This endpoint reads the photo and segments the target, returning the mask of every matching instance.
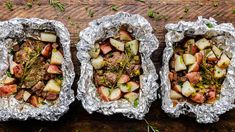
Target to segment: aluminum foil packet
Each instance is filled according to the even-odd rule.
[[[52,31],[56,33],[60,40],[60,44],[63,50],[64,57],[64,61],[62,65],[63,78],[61,91],[60,92],[59,97],[55,102],[51,103],[47,103],[39,107],[34,107],[28,103],[22,102],[15,99],[14,94],[9,97],[4,97],[0,98],[0,121],[6,121],[10,119],[27,120],[28,118],[32,119],[43,120],[57,121],[69,108],[69,104],[74,101],[74,92],[71,88],[75,76],[73,64],[71,59],[70,46],[70,35],[66,27],[60,22],[52,20],[44,20],[35,18],[27,19],[17,18],[6,21],[0,22],[0,80],[6,73],[7,69],[8,69],[13,57],[8,51],[13,47],[14,43],[14,39],[24,40],[27,37],[33,37],[37,40],[37,31]]]
[[[177,42],[181,41],[184,37],[189,36],[202,35],[207,38],[212,38],[217,41],[224,43],[223,48],[224,52],[235,53],[235,29],[231,23],[225,23],[219,24],[212,18],[206,19],[198,16],[198,20],[194,22],[189,22],[181,21],[176,24],[168,24],[165,26],[168,31],[165,37],[166,45],[163,56],[163,66],[161,71],[160,71],[162,91],[161,90],[162,98],[162,109],[172,117],[178,117],[182,114],[187,114],[187,115],[196,117],[197,122],[202,123],[211,123],[215,122],[219,120],[219,115],[220,115],[233,108],[234,108],[235,90],[235,56],[231,55],[232,57],[230,65],[227,71],[227,74],[222,86],[220,95],[217,101],[213,104],[200,104],[194,105],[187,102],[180,102],[174,107],[171,99],[170,98],[170,92],[171,86],[169,78],[168,80],[169,66],[169,61],[173,54],[173,45]]]
[[[102,113],[106,115],[111,115],[115,113],[121,113],[129,118],[143,119],[144,115],[148,112],[151,104],[157,97],[157,90],[159,87],[156,81],[158,78],[154,65],[149,56],[159,47],[159,43],[156,37],[152,34],[153,30],[151,26],[145,18],[139,15],[135,15],[123,12],[121,12],[114,15],[105,16],[97,20],[95,20],[89,23],[89,27],[80,32],[80,41],[77,45],[77,56],[81,63],[81,74],[79,82],[78,80],[77,98],[82,101],[83,107],[90,113],[94,112],[94,111]],[[136,108],[130,103],[126,100],[121,100],[106,102],[101,101],[97,94],[97,89],[93,82],[93,68],[90,61],[90,56],[88,52],[94,45],[96,41],[103,40],[116,35],[122,25],[127,25],[127,30],[132,33],[135,38],[140,41],[140,46],[139,51],[141,55],[143,74],[140,78],[141,89],[139,96],[139,103]]]

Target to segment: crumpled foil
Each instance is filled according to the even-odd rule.
[[[40,107],[36,108],[27,103],[16,100],[13,95],[6,97],[0,98],[0,121],[5,121],[10,119],[27,120],[28,118],[40,120],[44,120],[57,121],[69,108],[69,104],[74,101],[74,92],[71,88],[75,76],[73,64],[71,60],[70,45],[70,35],[67,29],[62,23],[57,21],[51,20],[44,20],[35,18],[27,19],[16,18],[6,21],[0,22],[0,79],[4,76],[10,64],[10,60],[12,60],[12,55],[9,54],[9,50],[13,45],[13,39],[15,38],[19,39],[23,39],[31,33],[37,30],[46,30],[51,31],[51,30],[55,31],[60,40],[61,47],[63,48],[64,57],[64,61],[62,65],[63,79],[61,91],[58,99],[52,104],[46,104]],[[25,31],[24,26],[26,26],[27,31]]]
[[[106,115],[111,115],[115,113],[123,113],[123,115],[130,118],[143,119],[144,115],[148,112],[151,104],[157,97],[157,90],[160,86],[155,82],[158,78],[154,65],[151,60],[150,57],[153,51],[157,49],[159,45],[157,38],[152,34],[153,30],[152,30],[151,26],[146,19],[139,15],[135,15],[123,12],[121,12],[114,15],[106,16],[102,17],[101,19],[95,20],[89,23],[89,27],[80,32],[80,41],[77,45],[77,56],[81,63],[81,74],[79,82],[78,80],[77,98],[82,101],[83,106],[90,114],[95,111],[102,113]],[[132,33],[135,38],[140,41],[140,47],[139,51],[141,55],[143,74],[140,78],[141,88],[139,96],[139,103],[136,108],[130,103],[125,99],[121,100],[106,102],[101,101],[98,96],[96,88],[93,82],[93,68],[90,61],[90,56],[88,52],[94,45],[96,41],[103,40],[116,35],[121,25],[126,25],[128,26],[127,30]]]
[[[165,37],[166,45],[163,56],[163,67],[160,72],[162,89],[161,93],[162,95],[162,109],[172,117],[178,117],[182,114],[187,114],[187,115],[196,117],[197,122],[202,123],[211,123],[215,122],[219,120],[219,115],[220,115],[233,108],[234,108],[235,90],[235,56],[232,57],[231,63],[228,69],[227,73],[226,78],[223,83],[220,95],[217,101],[213,104],[201,104],[194,105],[187,102],[179,102],[174,108],[172,101],[169,96],[170,96],[170,88],[171,90],[170,80],[168,79],[169,67],[169,63],[170,59],[173,54],[173,45],[183,39],[185,36],[204,35],[205,37],[212,38],[217,41],[225,44],[223,48],[225,52],[235,53],[235,29],[231,23],[225,23],[219,24],[212,18],[206,19],[198,16],[198,20],[194,22],[189,22],[181,21],[176,24],[168,24],[165,26],[168,31]]]

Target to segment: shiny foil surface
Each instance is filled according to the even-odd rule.
[[[172,117],[179,117],[182,113],[187,115],[196,117],[197,122],[202,123],[211,123],[215,122],[219,120],[219,115],[220,115],[234,108],[235,90],[235,56],[231,54],[235,53],[235,29],[231,23],[226,23],[218,24],[213,18],[207,19],[198,16],[198,20],[194,22],[189,22],[181,21],[175,24],[168,24],[165,26],[168,31],[165,37],[166,45],[163,56],[163,65],[162,69],[160,73],[161,79],[161,83],[162,89],[161,87],[162,103],[162,109]],[[171,86],[169,78],[168,80],[169,66],[169,61],[173,54],[173,45],[177,42],[181,41],[184,37],[189,36],[194,36],[196,35],[202,35],[206,38],[211,38],[217,41],[224,43],[221,47],[223,47],[224,52],[230,52],[232,57],[230,65],[227,70],[227,74],[222,86],[220,95],[217,101],[213,104],[198,104],[194,105],[187,102],[180,102],[174,107],[171,99],[170,98],[170,92]]]
[[[52,20],[44,20],[35,18],[27,19],[20,18],[17,18],[6,21],[0,22],[0,80],[4,77],[9,66],[12,61],[13,57],[9,52],[14,44],[13,40],[22,40],[28,37],[32,37],[37,39],[38,31],[54,31],[59,38],[61,47],[63,48],[64,61],[62,65],[63,79],[61,90],[58,98],[55,102],[51,103],[49,102],[37,108],[32,106],[31,104],[16,100],[12,94],[10,97],[4,97],[0,98],[0,121],[6,121],[10,119],[27,120],[28,118],[33,119],[42,120],[57,121],[69,108],[69,104],[74,101],[74,92],[71,88],[75,76],[73,64],[71,59],[70,46],[70,35],[66,27],[60,22]]]
[[[80,41],[77,45],[77,49],[78,51],[77,56],[81,64],[81,74],[80,78],[78,82],[77,97],[81,101],[84,108],[90,113],[95,112],[99,112],[105,115],[111,115],[115,113],[121,113],[129,118],[143,119],[144,115],[148,112],[151,104],[157,97],[157,90],[159,87],[156,81],[158,78],[154,65],[149,56],[158,48],[159,44],[157,39],[152,32],[154,31],[151,26],[145,18],[139,15],[132,14],[121,12],[114,15],[105,16],[97,20],[95,20],[89,23],[89,27],[80,32]],[[123,25],[127,25],[127,30],[140,42],[140,46],[139,50],[141,57],[143,73],[140,77],[140,86],[139,103],[136,108],[130,103],[124,99],[115,101],[105,102],[100,99],[97,93],[97,89],[93,82],[93,68],[90,61],[91,56],[87,53],[94,45],[96,41],[101,41],[118,34],[119,28]]]

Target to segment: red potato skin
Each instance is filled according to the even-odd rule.
[[[23,75],[23,66],[21,64],[17,64],[13,69],[14,74],[16,78],[21,78]]]
[[[122,76],[121,74],[120,80],[119,78],[118,83],[125,83],[129,81],[130,79],[128,75],[124,74]]]
[[[216,99],[216,89],[215,88],[211,88],[207,93],[206,95],[208,100],[208,102],[214,102]]]
[[[30,104],[34,106],[34,107],[38,107],[39,103],[38,104],[38,100],[36,96],[31,96],[30,100]]]
[[[17,85],[3,85],[5,86],[0,86],[0,97],[5,97],[10,95],[16,92],[17,92]]]
[[[55,74],[61,74],[62,72],[58,67],[58,66],[51,64],[50,64],[47,70],[48,73]]]
[[[103,44],[102,45],[101,43],[100,48],[104,55],[110,52],[111,50],[112,52],[112,49],[110,45],[111,44],[105,43]]]
[[[43,56],[48,58],[50,56],[52,49],[52,48],[51,44],[47,44],[43,49],[41,52],[41,53]]]
[[[202,93],[196,93],[196,95],[195,96],[191,96],[191,100],[197,103],[201,103],[199,104],[204,103],[205,99],[205,98]]]
[[[199,52],[195,54],[196,62],[200,65],[203,59],[203,54],[200,52]]]
[[[200,72],[189,72],[191,73],[187,73],[186,76],[190,82],[191,83],[195,84],[199,82],[202,78],[201,77]]]
[[[193,54],[193,55],[197,53],[198,51],[198,49],[196,45],[192,45],[191,48],[191,54]]]
[[[199,70],[199,65],[200,64],[196,63],[192,71],[190,72],[198,72]]]
[[[102,100],[107,102],[110,101],[108,97],[107,97],[103,94],[101,88],[104,86],[100,86],[102,87],[97,88],[97,91],[100,96],[100,97]]]

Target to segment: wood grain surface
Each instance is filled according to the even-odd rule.
[[[212,17],[216,19],[220,23],[227,22],[235,24],[235,0],[220,0],[222,1],[198,0],[145,0],[145,2],[140,2],[133,0],[61,0],[65,7],[65,11],[61,12],[55,9],[49,4],[49,0],[12,0],[14,10],[10,11],[5,4],[8,0],[0,0],[0,20],[6,20],[17,17],[22,17],[27,18],[34,17],[46,19],[54,19],[63,22],[69,30],[71,35],[71,45],[72,59],[75,67],[76,77],[72,88],[76,91],[80,70],[80,64],[76,57],[76,50],[75,46],[79,40],[79,31],[87,27],[88,23],[93,20],[106,15],[114,14],[117,12],[110,9],[114,5],[118,6],[118,11],[123,11],[142,15],[149,21],[154,29],[154,32],[160,43],[159,49],[154,52],[151,58],[158,72],[161,67],[161,59],[164,47],[165,47],[164,36],[166,32],[164,26],[168,23],[175,23],[181,20],[190,21],[195,21],[199,15],[207,18]],[[128,119],[119,114],[111,116],[106,116],[96,113],[89,115],[83,108],[80,102],[77,100],[71,104],[70,109],[59,121],[55,122],[39,121],[35,120],[23,121],[16,121],[0,122],[0,132],[4,131],[15,132],[13,131],[32,132],[47,132],[51,131],[64,132],[107,132],[111,131],[126,132],[144,132],[148,130],[145,121],[134,120]],[[199,124],[194,120],[196,119],[185,116],[176,119],[168,117],[161,109],[161,100],[157,100],[152,105],[149,112],[146,116],[146,120],[152,125],[162,132],[175,132],[188,131],[203,132],[222,131],[226,132],[235,131],[235,109],[220,116],[220,121],[212,124]],[[159,18],[155,19],[147,17],[147,12],[150,8],[159,14]],[[27,2],[31,2],[33,1],[32,8],[27,6]],[[90,9],[94,14],[92,18],[88,15]]]

